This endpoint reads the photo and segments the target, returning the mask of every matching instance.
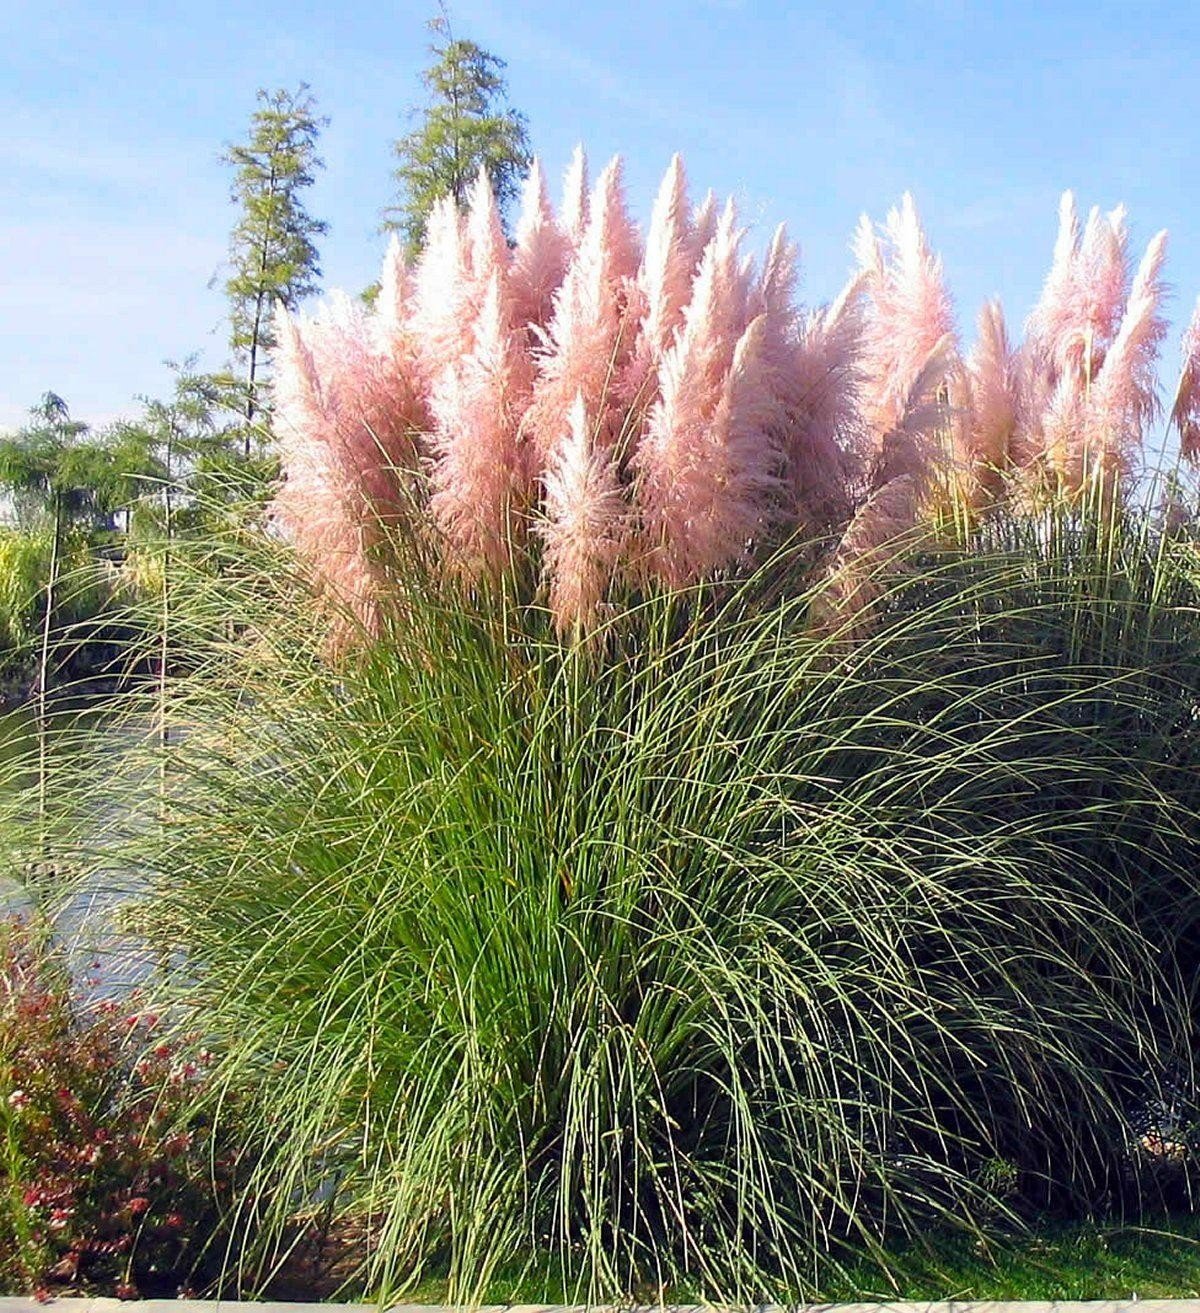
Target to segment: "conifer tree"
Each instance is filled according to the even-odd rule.
[[[532,160],[524,115],[507,105],[506,62],[471,41],[454,36],[445,10],[427,24],[434,37],[429,49],[435,60],[422,76],[430,97],[426,106],[413,108],[420,125],[395,143],[394,152],[400,162],[393,173],[400,191],[397,204],[384,211],[384,229],[401,233],[411,259],[423,247],[427,217],[437,201],[451,195],[460,209],[466,209],[469,192],[481,168],[486,170],[503,217],[517,195]]]
[[[317,137],[328,120],[315,116],[315,102],[306,83],[294,91],[260,89],[246,144],[229,146],[221,159],[235,170],[230,195],[240,212],[230,240],[230,276],[225,285],[231,308],[231,347],[244,368],[245,456],[251,455],[251,427],[263,403],[262,373],[266,354],[273,345],[274,306],[279,301],[290,309],[316,289],[320,275],[316,239],[327,230],[327,224],[308,214],[301,193],[314,182],[315,171],[324,165],[317,155]]]

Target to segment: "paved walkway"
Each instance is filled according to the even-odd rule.
[[[1200,1300],[1130,1300],[1084,1301],[1023,1301],[850,1303],[833,1305],[800,1305],[784,1309],[762,1305],[751,1313],[1200,1313]],[[0,1297],[0,1313],[376,1313],[376,1306],[357,1304],[164,1300],[118,1301],[114,1299],[62,1298],[43,1305],[25,1297]],[[472,1313],[598,1313],[583,1306],[512,1305],[508,1306],[483,1306]],[[461,1313],[448,1306],[396,1305],[397,1313]],[[713,1309],[700,1306],[673,1306],[662,1310],[648,1309],[643,1313],[716,1313]]]

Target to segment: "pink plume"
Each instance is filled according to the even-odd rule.
[[[570,255],[571,243],[556,222],[549,200],[544,175],[539,161],[535,158],[525,184],[521,217],[517,226],[516,244],[512,257],[509,282],[514,326],[534,325],[543,328],[550,322],[554,294],[563,281]]]
[[[855,275],[835,301],[824,310],[812,313],[800,328],[790,366],[783,367],[781,393],[786,415],[784,448],[787,480],[795,517],[804,528],[825,529],[842,517],[846,510],[848,471],[863,447],[858,391],[861,342],[861,316],[865,275]]]
[[[1128,239],[1123,206],[1104,216],[1097,207],[1092,208],[1081,237],[1073,198],[1068,191],[1060,203],[1060,223],[1051,270],[1027,328],[1034,353],[1041,356],[1051,372],[1050,383],[1052,390],[1061,371],[1072,369],[1086,386],[1096,377],[1116,331],[1128,289]]]
[[[1077,449],[1080,429],[1084,422],[1085,399],[1082,385],[1072,370],[1063,373],[1045,401],[1040,418],[1043,457],[1049,469],[1068,482],[1076,483],[1080,473],[1079,469],[1072,470],[1072,453]]]
[[[588,168],[586,155],[582,147],[577,145],[565,176],[561,215],[562,228],[572,245],[577,246],[581,243],[589,221],[588,192]]]
[[[511,259],[510,253],[494,191],[485,167],[481,166],[469,198],[466,225],[466,246],[467,266],[474,284],[477,301],[481,306],[496,275],[506,275]]]
[[[1180,435],[1181,455],[1193,463],[1200,459],[1200,300],[1199,298],[1182,342],[1182,369],[1171,412],[1171,420]]]
[[[584,240],[590,240],[593,229],[603,235],[604,275],[612,283],[617,286],[622,281],[636,278],[642,255],[638,233],[629,215],[625,196],[623,161],[616,155],[606,166],[598,178],[589,203],[589,223]]]
[[[932,347],[898,408],[899,418],[879,443],[870,476],[872,489],[879,489],[895,479],[909,479],[922,497],[929,489],[939,458],[937,437],[948,419],[941,392],[955,361],[955,345],[953,336],[947,333]]]
[[[884,591],[883,576],[897,565],[905,541],[917,529],[936,469],[937,451],[933,436],[946,420],[940,394],[948,372],[954,365],[954,338],[948,332],[932,346],[898,408],[899,418],[879,443],[870,473],[871,490],[846,527],[834,558],[820,608],[825,625],[835,624],[851,635],[869,622],[872,610]]]
[[[303,331],[319,381],[324,422],[323,437],[335,462],[359,488],[375,516],[389,519],[403,510],[397,479],[415,467],[417,436],[426,416],[421,393],[402,369],[403,362],[380,352],[378,338],[362,307],[341,292],[330,296],[318,315],[304,324]]]
[[[379,616],[378,574],[371,550],[379,543],[387,515],[398,511],[394,470],[375,447],[375,438],[365,425],[359,390],[370,392],[369,358],[344,307],[337,308],[322,322],[296,320],[280,307],[277,313],[275,428],[283,477],[271,511],[314,571],[324,589],[353,612],[368,632],[376,632]]]
[[[669,588],[684,586],[743,559],[753,539],[767,523],[769,497],[778,490],[778,458],[769,436],[779,425],[778,400],[768,383],[763,355],[764,317],[744,329],[748,290],[740,262],[734,212],[729,205],[703,258],[682,332],[664,358],[661,370],[661,395],[651,411],[647,431],[633,457],[650,567]]]
[[[1079,455],[1114,472],[1128,473],[1143,442],[1145,430],[1160,415],[1160,405],[1157,390],[1157,357],[1168,327],[1160,312],[1163,293],[1161,274],[1166,251],[1167,235],[1164,229],[1151,240],[1133,280],[1123,318],[1088,397],[1088,422],[1084,438],[1089,449]]]
[[[628,541],[628,513],[608,448],[595,442],[581,393],[577,395],[568,410],[567,425],[554,446],[544,480],[544,521],[538,526],[545,543],[544,567],[549,583],[549,604],[559,633],[589,629],[597,618]]]
[[[693,272],[698,268],[704,252],[716,233],[720,210],[715,193],[710,189],[694,212],[692,220],[692,238]]]
[[[373,313],[368,320],[368,337],[373,355],[378,357],[380,373],[378,407],[388,407],[401,418],[410,436],[428,430],[429,420],[420,345],[412,329],[414,291],[412,276],[407,266],[399,240],[394,235],[390,241],[381,271],[380,290]]]
[[[905,399],[936,346],[954,332],[952,304],[944,285],[941,262],[930,251],[911,196],[906,193],[899,208],[890,212],[885,226],[886,251],[868,224],[861,225],[854,245],[867,280],[868,295],[863,354],[863,398],[867,428],[879,440],[902,420]]]
[[[568,422],[568,413],[578,393],[602,443],[611,442],[622,425],[623,414],[621,381],[632,346],[626,307],[639,257],[636,236],[625,208],[619,161],[613,160],[597,181],[587,229],[555,298],[553,316],[540,357],[532,404],[524,420],[524,429],[538,463],[544,460]]]
[[[411,310],[412,280],[399,239],[394,233],[389,241],[381,272],[379,294],[375,303],[377,322],[381,330],[388,335],[401,330],[406,323]]]
[[[1059,208],[1059,224],[1051,266],[1038,301],[1027,323],[1026,332],[1033,348],[1052,362],[1061,355],[1060,345],[1076,318],[1075,290],[1077,281],[1077,264],[1080,236],[1078,215],[1073,194],[1069,190],[1061,196]]]
[[[1128,239],[1124,206],[1119,206],[1106,216],[1102,216],[1094,209],[1084,232],[1079,254],[1080,312],[1085,341],[1080,343],[1079,350],[1090,350],[1092,355],[1085,365],[1085,375],[1094,378],[1104,353],[1116,333],[1129,285]]]
[[[643,258],[636,285],[628,288],[628,312],[639,322],[633,350],[617,386],[623,402],[631,410],[626,426],[639,431],[657,394],[657,368],[682,324],[684,311],[691,294],[694,266],[691,223],[686,188],[686,177],[681,158],[674,156],[663,179],[652,212]]]
[[[680,156],[675,154],[663,179],[653,210],[647,236],[640,281],[646,296],[647,309],[641,330],[651,357],[658,359],[670,345],[683,319],[683,312],[690,296],[695,263],[685,170]]]
[[[447,362],[461,358],[470,348],[472,284],[463,222],[451,196],[436,203],[427,221],[426,242],[414,274],[413,330],[419,345],[421,365],[426,386],[431,389]]]
[[[783,458],[784,518],[805,531],[823,530],[845,513],[847,460],[843,447],[857,414],[858,361],[863,276],[856,277],[833,305],[802,322],[795,304],[797,252],[781,224],[773,236],[762,270],[751,291],[748,314],[763,316],[763,355],[768,381],[779,403],[779,428],[774,441]]]
[[[786,368],[786,358],[795,340],[797,327],[797,314],[794,302],[797,279],[797,248],[788,240],[785,227],[781,223],[775,231],[765,259],[762,272],[751,291],[749,313],[751,317],[761,314],[766,317],[765,349],[774,366],[781,369]]]
[[[983,305],[978,318],[978,337],[961,373],[967,396],[960,401],[965,413],[956,414],[960,446],[959,457],[966,467],[973,494],[993,498],[1000,492],[1003,472],[1014,464],[1020,385],[1015,355],[1009,343],[1003,310],[997,299]]]
[[[455,564],[470,575],[499,575],[510,561],[512,549],[529,496],[525,465],[518,443],[518,424],[527,402],[531,382],[530,365],[522,343],[523,335],[511,328],[502,296],[500,272],[493,272],[475,327],[471,352],[444,370],[433,396],[434,429],[432,441],[435,458],[431,479],[430,512],[451,546]]]
[[[833,560],[817,610],[821,628],[839,630],[845,637],[852,637],[869,626],[873,610],[885,591],[885,575],[895,569],[918,520],[924,494],[921,479],[912,475],[905,475],[891,480],[875,490],[855,514],[846,529]]]

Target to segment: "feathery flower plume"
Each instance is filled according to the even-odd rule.
[[[977,340],[960,371],[955,371],[959,394],[953,398],[957,457],[968,484],[968,494],[973,502],[994,499],[1001,490],[1003,473],[1015,464],[1017,453],[1013,443],[1017,432],[1020,385],[1016,357],[1009,343],[1003,310],[998,300],[987,301],[979,313]]]
[[[910,479],[917,495],[922,498],[929,489],[940,455],[934,436],[946,421],[946,409],[941,392],[955,359],[955,344],[953,336],[947,332],[930,350],[899,408],[899,419],[878,444],[870,473],[871,488],[876,491],[895,479]]]
[[[1072,370],[1087,389],[1096,376],[1118,326],[1128,287],[1128,237],[1123,206],[1105,215],[1094,206],[1081,235],[1073,195],[1067,191],[1060,202],[1060,222],[1051,269],[1038,302],[1026,326],[1031,352],[1050,373],[1049,388],[1054,392],[1061,371]]]
[[[472,285],[463,222],[451,196],[446,196],[436,203],[427,220],[426,243],[414,273],[412,324],[414,335],[419,344],[420,360],[425,386],[431,389],[448,362],[461,358],[470,348],[471,303]]]
[[[1116,473],[1128,473],[1142,444],[1145,430],[1161,412],[1157,389],[1157,356],[1168,327],[1160,312],[1163,290],[1161,274],[1168,236],[1164,229],[1151,240],[1133,280],[1123,318],[1088,397],[1088,421],[1073,447],[1073,464],[1092,464]]]
[[[823,530],[844,514],[847,464],[842,444],[848,435],[850,414],[856,410],[858,380],[855,367],[861,330],[860,307],[863,278],[857,275],[832,306],[801,321],[795,302],[797,252],[781,224],[773,236],[762,270],[751,291],[749,315],[763,315],[763,357],[769,385],[777,397],[779,427],[773,438],[783,461],[784,519],[808,530]]]
[[[1032,350],[1036,350],[1048,362],[1059,368],[1059,344],[1075,323],[1077,317],[1076,292],[1080,237],[1079,217],[1074,194],[1068,190],[1060,197],[1057,233],[1050,267],[1037,302],[1026,323],[1026,337]]]
[[[398,239],[392,235],[381,271],[379,295],[367,325],[372,354],[379,358],[379,391],[375,408],[380,412],[373,421],[381,430],[390,427],[382,412],[391,412],[403,425],[408,442],[397,445],[396,440],[384,440],[395,458],[403,451],[407,464],[415,453],[415,435],[429,429],[429,419],[422,379],[420,346],[412,331],[413,280]]]
[[[402,331],[406,323],[411,308],[410,303],[413,291],[411,276],[399,238],[394,234],[390,237],[381,271],[379,294],[375,303],[377,325],[386,336]]]
[[[1181,453],[1184,458],[1194,462],[1200,459],[1200,297],[1182,341],[1182,368],[1171,411],[1171,420],[1180,436]]]
[[[599,176],[590,205],[587,229],[554,300],[554,311],[539,359],[532,403],[523,423],[535,460],[541,464],[567,424],[568,413],[578,392],[601,443],[610,443],[622,424],[620,381],[631,346],[632,332],[627,330],[627,302],[639,259],[636,234],[625,207],[620,161],[614,159]]]
[[[1124,206],[1119,206],[1104,217],[1093,208],[1081,241],[1078,264],[1080,340],[1072,344],[1072,352],[1079,357],[1081,371],[1086,379],[1094,380],[1117,330],[1129,286],[1128,238]]]
[[[532,325],[543,328],[550,322],[554,294],[563,281],[570,255],[571,243],[556,221],[549,199],[543,171],[539,160],[535,158],[524,186],[522,212],[518,224],[509,277],[513,324],[517,327]]]
[[[507,274],[511,257],[494,191],[485,167],[481,166],[469,196],[465,232],[466,260],[479,306],[488,294],[494,277]]]
[[[766,347],[769,353],[779,352],[775,362],[782,366],[787,347],[794,338],[797,316],[794,301],[797,278],[797,248],[788,240],[785,226],[780,224],[773,235],[760,276],[754,284],[750,296],[750,313],[752,317],[761,314],[767,316]]]
[[[685,308],[690,297],[695,266],[686,179],[680,156],[675,155],[664,176],[652,212],[636,286],[628,287],[628,312],[639,322],[632,352],[617,386],[623,403],[629,407],[626,431],[638,432],[658,392],[657,372],[663,356],[682,325]]]
[[[839,631],[848,639],[869,625],[873,609],[885,590],[884,577],[893,566],[907,537],[913,532],[924,497],[920,480],[911,474],[891,479],[874,491],[854,515],[843,535],[818,602],[818,624],[821,629]]]
[[[369,499],[377,480],[362,481],[361,444],[353,443],[339,412],[347,400],[345,386],[331,386],[323,374],[337,358],[326,348],[319,366],[311,339],[316,335],[311,321],[296,320],[281,307],[277,308],[277,345],[275,356],[275,425],[283,479],[272,504],[272,513],[302,557],[314,570],[318,584],[342,606],[346,606],[370,634],[377,631],[379,599],[376,574],[368,553],[380,530]],[[338,634],[337,643],[348,635]]]
[[[847,510],[848,473],[860,458],[864,446],[858,397],[862,305],[865,276],[859,273],[853,277],[830,307],[811,313],[800,327],[790,363],[777,374],[785,414],[784,433],[785,480],[790,496],[792,517],[806,528],[824,529],[843,518]]]
[[[418,432],[426,417],[422,394],[401,371],[405,361],[379,351],[379,333],[370,323],[362,306],[342,292],[333,292],[314,318],[305,320],[302,329],[320,385],[324,422],[322,435],[335,461],[361,488],[377,519],[388,523],[405,512],[406,495],[401,489],[416,462]]]
[[[728,205],[703,259],[681,333],[664,358],[661,370],[661,395],[652,409],[644,438],[633,457],[649,568],[670,589],[690,584],[742,559],[767,521],[767,502],[778,489],[778,457],[770,437],[779,425],[779,403],[768,383],[763,348],[764,316],[744,328],[749,291],[739,257],[740,232],[736,230],[734,209]]]
[[[563,200],[561,206],[561,226],[571,244],[576,247],[582,242],[589,220],[588,193],[589,189],[587,156],[580,144],[575,149],[564,180]]]
[[[704,252],[715,235],[720,213],[720,209],[715,193],[710,189],[695,210],[692,219],[692,235],[693,272],[697,271]]]
[[[549,604],[559,633],[587,631],[596,621],[628,540],[628,513],[608,448],[594,443],[582,394],[577,394],[569,409],[567,426],[554,446],[544,480],[544,519],[537,528],[545,543],[544,565],[549,584]]]
[[[1072,372],[1064,372],[1045,400],[1039,422],[1042,446],[1042,457],[1048,469],[1061,479],[1070,482],[1072,455],[1085,414],[1085,397],[1078,380]]]
[[[867,429],[879,441],[902,421],[905,400],[935,347],[954,332],[952,304],[944,285],[941,261],[930,250],[911,195],[905,194],[899,208],[890,211],[885,226],[886,250],[867,220],[862,221],[854,246],[867,280],[867,300],[864,329],[862,398]]]
[[[602,250],[605,278],[618,287],[623,280],[635,280],[642,258],[641,245],[637,230],[628,213],[624,185],[624,165],[620,156],[614,156],[597,179],[589,204],[589,223],[584,240],[589,238],[598,218],[602,221],[596,230],[603,234]]]
[[[944,408],[939,395],[954,355],[954,339],[948,332],[931,348],[900,406],[900,419],[879,445],[871,471],[871,491],[850,521],[836,550],[822,599],[823,623],[836,624],[852,634],[869,620],[871,610],[882,593],[882,576],[893,566],[907,537],[915,530],[928,496],[935,467],[936,449],[930,436],[944,421]]]
[[[684,310],[689,299],[696,260],[692,245],[692,229],[687,192],[687,181],[681,158],[678,154],[673,157],[660,187],[651,216],[639,280],[646,296],[647,309],[641,327],[641,335],[651,358],[659,359],[673,341],[675,333],[682,323]]]
[[[1080,238],[1079,220],[1073,193],[1066,190],[1060,200],[1058,230],[1050,269],[1038,301],[1026,325],[1026,335],[1033,345],[1052,360],[1057,353],[1057,345],[1069,328],[1075,315],[1073,299],[1076,279],[1076,263]]]
[[[466,357],[444,371],[431,399],[434,419],[431,514],[450,545],[454,564],[470,575],[499,575],[509,562],[520,517],[528,501],[527,478],[517,436],[519,420],[527,401],[531,380],[529,363],[519,335],[510,325],[502,296],[500,272],[493,272],[473,333],[474,345]]]

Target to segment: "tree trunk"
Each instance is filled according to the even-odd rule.
[[[244,439],[244,456],[248,460],[251,454],[251,439],[250,426],[253,422],[256,411],[255,400],[255,391],[264,291],[260,288],[256,296],[255,311],[251,339],[249,346],[249,361],[247,383],[246,421],[247,427]],[[265,245],[260,262],[265,270]]]
[[[268,250],[272,236],[268,211],[268,217],[260,245],[260,261],[258,289],[256,295],[254,320],[249,348],[246,415],[247,429],[244,440],[244,458],[249,460],[251,453],[251,436],[250,429],[255,413],[255,389],[262,320],[263,305],[266,292],[263,284],[266,272]],[[267,196],[273,200],[277,183],[275,159],[272,159],[268,181]]]

